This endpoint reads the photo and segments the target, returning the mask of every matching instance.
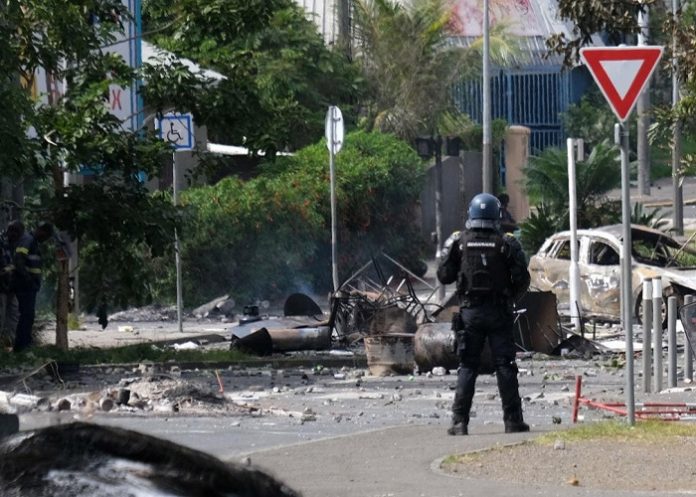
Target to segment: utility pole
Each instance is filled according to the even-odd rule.
[[[482,107],[482,123],[483,131],[482,150],[483,154],[482,177],[482,187],[484,193],[493,193],[492,145],[491,126],[491,90],[490,47],[489,24],[489,0],[484,0],[483,5],[483,54]]]
[[[683,227],[683,189],[681,183],[681,167],[682,152],[681,133],[682,125],[678,118],[674,123],[672,133],[672,155],[671,159],[672,171],[673,199],[673,215],[672,222],[673,228],[676,234],[681,235],[684,233]],[[675,111],[680,99],[680,85],[678,71],[678,61],[675,54],[677,50],[676,38],[673,32],[672,45],[672,50],[673,54],[672,65],[673,72],[672,77],[672,109]],[[680,4],[680,0],[672,0],[672,13],[674,22],[676,22]]]
[[[650,195],[650,173],[651,169],[650,154],[650,147],[647,134],[648,133],[650,105],[649,84],[639,96],[637,102],[637,139],[638,179],[638,190],[641,195]],[[647,44],[647,39],[649,34],[648,19],[648,6],[643,6],[644,10],[639,11],[638,16],[638,22],[641,29],[638,35],[638,45],[643,46]]]

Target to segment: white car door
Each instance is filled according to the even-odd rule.
[[[580,268],[581,288],[581,298],[582,306],[585,312],[598,316],[604,316],[616,319],[620,318],[620,308],[621,278],[619,248],[606,239],[587,237],[583,244],[584,259],[581,258]]]

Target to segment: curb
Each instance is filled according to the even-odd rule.
[[[345,367],[367,368],[367,357],[363,355],[357,355],[352,357],[320,357],[292,358],[274,357],[235,361],[213,362],[156,362],[145,360],[138,363],[118,363],[95,365],[80,365],[79,370],[83,371],[87,370],[96,371],[109,368],[135,368],[144,363],[165,369],[175,365],[183,369],[222,369],[242,367],[270,367],[275,369],[282,368],[302,367],[311,368],[320,365],[326,367]]]

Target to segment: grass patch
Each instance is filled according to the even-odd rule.
[[[633,427],[624,422],[611,420],[577,426],[570,429],[546,434],[533,440],[537,443],[551,445],[557,440],[572,441],[585,441],[601,439],[609,439],[617,441],[643,441],[648,442],[660,440],[669,437],[696,437],[696,425],[686,423],[651,420],[637,421]]]
[[[456,466],[460,464],[469,464],[476,463],[481,461],[490,454],[499,453],[505,450],[509,450],[511,447],[530,443],[530,441],[524,441],[518,444],[506,445],[496,445],[491,447],[460,454],[455,454],[444,457],[440,464],[440,468],[457,472]]]
[[[52,360],[60,362],[88,365],[135,363],[144,361],[161,362],[173,361],[178,362],[236,362],[249,359],[252,357],[235,350],[212,350],[208,351],[190,350],[177,351],[172,348],[162,348],[156,347],[151,344],[136,344],[127,346],[106,349],[90,348],[76,348],[66,351],[60,350],[53,346],[36,347],[26,352],[17,354],[6,351],[0,352],[0,364],[5,367],[13,367],[25,365],[42,364]]]
[[[492,452],[503,449],[497,445],[493,447],[466,453],[453,455],[450,455],[444,458],[441,463],[441,467],[442,467],[465,463],[473,463],[479,461]]]

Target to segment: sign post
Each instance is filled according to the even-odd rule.
[[[580,279],[578,261],[577,216],[576,173],[576,148],[577,150],[577,160],[584,161],[584,143],[582,139],[567,138],[567,147],[568,176],[569,194],[568,193],[569,202],[570,250],[571,256],[569,274],[569,300],[570,314],[576,333],[582,334],[582,325],[580,317]]]
[[[632,315],[632,255],[629,159],[629,138],[628,127],[625,122],[654,71],[663,51],[663,46],[647,46],[631,47],[621,46],[619,47],[588,47],[581,49],[580,55],[618,119],[620,123],[615,125],[615,142],[620,148],[621,164],[623,241],[621,255],[621,267],[622,277],[621,298],[622,320],[625,332],[626,350],[626,396],[627,420],[630,425],[635,425],[634,376]]]
[[[160,138],[166,141],[173,148],[172,157],[172,170],[173,204],[178,206],[178,196],[179,192],[178,181],[177,152],[192,150],[194,147],[194,137],[193,120],[191,114],[186,114],[168,113],[157,120],[156,125]],[[179,332],[183,332],[183,316],[182,273],[181,267],[180,246],[177,230],[175,229],[174,238],[176,277],[177,307],[177,314],[178,328]]]
[[[341,150],[344,137],[344,130],[342,113],[338,107],[334,106],[330,106],[326,115],[325,128],[327,142],[330,158],[330,192],[331,214],[331,243],[333,291],[335,292],[339,289],[339,284],[337,262],[337,238],[336,215],[335,180],[335,155]]]

